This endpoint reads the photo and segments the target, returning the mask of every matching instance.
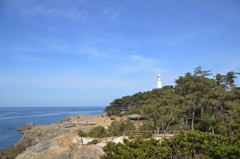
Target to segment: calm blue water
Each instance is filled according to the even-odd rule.
[[[14,130],[19,127],[20,127],[25,124],[31,122],[35,124],[44,125],[55,123],[70,115],[83,114],[91,115],[102,114],[104,109],[104,107],[103,107],[97,106],[99,107],[12,107],[8,108],[4,107],[0,107],[0,149],[4,149],[14,144],[20,139],[21,135],[18,131]]]

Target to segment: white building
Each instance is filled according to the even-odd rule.
[[[157,79],[157,87],[158,89],[162,88],[162,83],[160,74],[158,74]]]

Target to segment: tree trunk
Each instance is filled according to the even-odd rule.
[[[162,123],[161,131],[164,131],[164,122],[162,120],[161,124]]]
[[[215,134],[214,128],[214,124],[213,124],[215,116],[215,114],[213,113],[211,121],[210,128],[212,134]]]
[[[201,109],[201,117],[203,117],[204,110],[202,106]]]
[[[195,111],[193,109],[192,116],[191,129],[194,130],[194,126],[195,116]]]
[[[153,120],[154,128],[155,128],[155,132],[158,133],[159,132],[157,124],[157,121],[155,120]]]
[[[185,129],[187,127],[188,129],[189,124],[187,116],[185,119]]]

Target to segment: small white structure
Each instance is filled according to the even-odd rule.
[[[157,79],[157,87],[158,89],[162,88],[162,83],[160,74],[158,74]]]

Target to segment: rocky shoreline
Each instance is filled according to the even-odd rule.
[[[35,125],[32,123],[27,124],[20,128],[18,130],[23,134],[20,140],[15,144],[9,148],[4,150],[0,150],[0,159],[44,159],[82,159],[99,158],[100,155],[103,154],[102,147],[105,145],[104,142],[107,142],[107,139],[101,143],[94,145],[95,144],[83,145],[79,145],[79,140],[78,131],[81,130],[84,132],[87,132],[93,128],[97,126],[102,126],[106,128],[110,125],[112,121],[109,117],[101,115],[73,115],[75,116],[70,116],[64,119],[58,123],[50,125]],[[94,139],[90,138],[83,138],[84,142],[86,143]]]

